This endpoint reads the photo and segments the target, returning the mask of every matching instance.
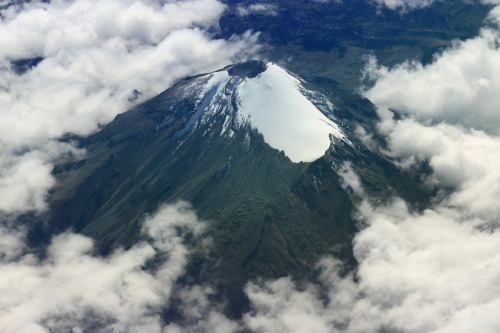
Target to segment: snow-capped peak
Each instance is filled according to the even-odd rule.
[[[266,70],[253,79],[246,79],[238,86],[238,94],[241,104],[238,116],[249,121],[264,136],[264,140],[272,147],[283,150],[288,157],[294,162],[306,161],[313,161],[322,156],[330,145],[329,133],[340,138],[345,137],[339,127],[321,112],[302,94],[299,80],[287,73],[284,69],[273,63],[268,63]]]
[[[228,67],[223,70],[208,74],[208,80],[204,76],[203,87],[198,96],[197,103],[197,111],[189,122],[207,123],[216,115],[225,114],[226,120],[223,133],[231,133],[235,126],[239,127],[248,124],[262,134],[265,141],[272,147],[283,151],[294,162],[311,162],[322,156],[329,147],[331,142],[330,135],[347,142],[347,138],[340,127],[317,108],[305,95],[307,91],[301,84],[300,80],[290,74],[286,70],[271,62],[253,61]]]

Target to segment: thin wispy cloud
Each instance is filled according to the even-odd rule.
[[[262,3],[254,3],[256,4],[251,4],[247,6],[239,5],[238,5],[236,9],[238,16],[258,15],[273,16],[277,16],[279,13],[279,8],[278,6],[274,4]]]
[[[376,4],[385,6],[390,9],[395,10],[405,10],[403,11],[426,7],[430,5],[439,0],[370,0]]]
[[[368,0],[373,3],[380,6],[384,6],[392,10],[397,10],[405,12],[417,9],[428,7],[436,3],[441,2],[445,2],[445,0]],[[500,4],[499,0],[472,0],[478,3],[495,5]],[[469,3],[472,1],[462,0],[467,3]]]

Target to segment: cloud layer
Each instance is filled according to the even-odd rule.
[[[107,257],[94,256],[93,240],[80,235],[65,233],[54,237],[44,259],[40,259],[28,253],[23,254],[14,260],[4,257],[0,264],[1,273],[0,280],[0,331],[5,332],[92,331],[105,332],[161,332],[165,326],[160,315],[167,305],[177,278],[182,275],[188,259],[189,247],[185,243],[183,237],[190,232],[198,241],[203,234],[204,224],[198,220],[188,204],[181,202],[175,204],[161,207],[155,215],[145,218],[143,225],[143,233],[151,240],[139,243],[128,250],[118,249]],[[203,290],[185,290],[184,294],[191,293],[191,298],[204,296],[207,292]],[[158,263],[157,268],[145,270],[144,266],[153,260]],[[18,252],[23,253],[22,243],[18,241]],[[10,252],[15,247],[16,243],[10,243]]]
[[[498,93],[500,86],[499,76],[500,66],[500,52],[495,45],[498,40],[498,32],[485,28],[479,37],[457,44],[451,49],[446,51],[432,64],[425,66],[415,62],[407,62],[390,69],[379,66],[372,60],[368,69],[369,76],[377,82],[374,87],[365,92],[365,96],[380,106],[385,106],[408,114],[420,121],[446,122],[454,125],[458,124],[478,130],[482,130],[492,134],[499,134],[500,125],[500,115],[497,111]]]

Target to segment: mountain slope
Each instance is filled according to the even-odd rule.
[[[352,217],[355,197],[343,184],[344,162],[351,162],[366,187],[382,199],[393,191],[406,193],[414,202],[425,200],[426,194],[409,175],[403,174],[390,162],[371,151],[357,139],[352,130],[356,123],[367,122],[374,113],[370,103],[352,95],[333,94],[333,88],[324,82],[312,90],[318,82],[306,82],[274,64],[260,61],[251,61],[227,67],[216,72],[185,79],[163,93],[132,110],[121,115],[97,134],[82,140],[81,144],[87,151],[86,159],[76,164],[60,166],[57,170],[58,184],[51,196],[50,233],[70,228],[95,238],[102,252],[107,252],[118,246],[129,246],[138,240],[141,220],[145,213],[153,213],[162,203],[183,200],[191,202],[201,218],[209,221],[209,235],[213,241],[210,253],[200,253],[190,266],[188,274],[193,281],[219,281],[219,291],[227,297],[233,315],[238,316],[244,303],[240,288],[248,279],[284,276],[290,274],[299,277],[310,274],[312,265],[321,254],[330,253],[344,260],[347,266],[355,265],[351,248],[351,240],[356,230]],[[316,90],[326,89],[335,96],[326,96]]]

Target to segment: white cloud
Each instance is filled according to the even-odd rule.
[[[254,53],[257,48],[257,35],[249,32],[241,36],[235,36],[228,40],[214,40],[207,31],[216,26],[226,6],[216,0],[153,1],[81,0],[68,2],[55,0],[49,3],[34,1],[2,10],[0,25],[0,102],[3,108],[0,114],[0,143],[2,150],[0,165],[0,210],[12,212],[27,209],[43,210],[47,190],[54,183],[50,171],[58,154],[46,155],[47,145],[56,146],[55,140],[66,133],[89,134],[110,121],[117,115],[133,105],[130,101],[134,90],[140,90],[142,99],[151,97],[167,88],[181,77],[219,68]],[[36,57],[44,58],[38,65],[23,74],[17,74],[10,61]]]
[[[7,216],[2,216],[3,223],[0,227],[0,261],[12,261],[20,257],[25,251],[25,230],[22,228],[16,228],[15,223],[13,223],[12,219]]]
[[[387,132],[390,142],[391,153],[397,157],[414,161],[427,160],[434,171],[432,179],[435,184],[454,190],[440,204],[460,209],[462,215],[468,217],[474,216],[489,224],[499,225],[500,212],[497,207],[500,200],[500,189],[498,185],[500,180],[500,161],[498,157],[500,152],[500,138],[488,135],[481,131],[471,130],[445,124],[440,124],[433,126],[423,125],[411,119],[394,122],[389,132]]]
[[[383,5],[390,9],[395,10],[395,9],[406,10],[411,10],[413,9],[426,7],[432,4],[438,0],[370,0],[373,2],[379,5]]]
[[[464,221],[456,210],[439,207],[419,214],[410,214],[402,202],[396,201],[391,206],[375,209],[367,205],[361,209],[370,225],[355,238],[354,249],[356,257],[360,262],[359,273],[359,287],[364,296],[353,309],[351,325],[353,331],[361,331],[367,327],[389,327],[406,332],[448,331],[470,311],[483,311],[488,308],[499,309],[500,299],[497,292],[500,267],[497,263],[498,259],[500,234],[495,232],[483,232],[475,228],[476,223],[474,219]],[[482,317],[484,326],[495,329],[484,332],[493,332],[498,330],[500,323],[495,315]]]
[[[181,202],[160,208],[158,212],[144,221],[143,232],[152,239],[147,242],[141,242],[127,250],[118,249],[109,256],[103,257],[92,255],[94,250],[92,240],[80,235],[66,233],[55,237],[48,249],[46,258],[41,260],[27,253],[14,261],[4,257],[0,263],[1,274],[0,279],[0,331],[7,332],[89,331],[110,332],[161,332],[164,325],[160,314],[167,305],[177,278],[182,275],[188,260],[189,248],[184,242],[183,237],[190,232],[199,241],[204,229],[204,224],[198,220],[188,204]],[[206,297],[210,291],[200,289],[186,290],[180,294],[188,305],[197,306],[201,301],[194,299]],[[212,308],[211,317],[203,318],[208,323],[220,317],[222,327],[234,325],[223,321],[224,317]],[[145,270],[144,266],[153,258],[160,264],[156,270]]]
[[[500,215],[497,207],[500,200],[500,188],[496,185],[500,179],[498,153],[500,149],[500,120],[498,111],[500,84],[496,76],[500,74],[500,55],[497,48],[498,38],[497,31],[485,28],[477,38],[458,43],[454,47],[440,55],[432,64],[425,66],[414,63],[406,63],[390,69],[379,66],[372,60],[368,66],[369,75],[376,80],[373,87],[365,91],[364,95],[377,105],[380,118],[379,130],[389,138],[391,154],[410,162],[428,160],[434,171],[434,183],[454,189],[441,204],[461,209],[460,213],[467,217],[475,216],[488,223],[498,225]],[[392,120],[392,112],[387,109],[396,110],[405,114],[409,118],[399,121]],[[489,15],[493,18],[498,8]]]
[[[49,3],[36,1],[23,4],[22,9],[14,6],[2,12],[4,17],[1,29],[2,33],[1,44],[12,46],[8,49],[1,48],[2,57],[15,58],[23,57],[27,55],[48,57],[55,56],[60,50],[92,47],[105,47],[107,43],[117,39],[131,49],[135,47],[147,44],[156,44],[162,41],[172,32],[196,26],[206,27],[215,25],[224,9],[224,4],[214,0],[202,0],[170,1],[166,3],[158,1],[104,1],[82,0],[72,2],[60,1],[56,0]]]
[[[194,286],[189,288],[185,287],[182,289],[178,296],[182,302],[182,310],[184,318],[184,323],[171,323],[164,327],[164,333],[194,332],[221,333],[229,333],[236,332],[241,326],[239,321],[231,320],[224,316],[219,308],[221,305],[209,300],[209,297],[215,293],[212,288],[204,286]]]
[[[47,140],[36,145],[34,149],[25,148],[23,149],[17,145],[9,144],[0,140],[0,187],[0,211],[11,212],[19,212],[45,209],[47,192],[55,183],[52,175],[53,161],[65,156],[77,159],[83,155],[82,151],[75,148],[70,144],[52,141]]]
[[[376,85],[365,92],[365,96],[377,105],[391,108],[410,115],[420,121],[444,122],[461,125],[495,134],[499,134],[500,116],[497,110],[499,98],[500,81],[498,77],[500,73],[500,53],[496,46],[498,42],[498,36],[496,31],[484,29],[479,37],[458,43],[451,49],[446,51],[431,64],[425,66],[415,62],[407,62],[390,69],[377,65],[373,60],[368,67],[369,75],[376,80]]]
[[[357,288],[350,277],[342,279],[339,275],[340,262],[331,258],[323,258],[319,264],[323,272],[320,276],[319,284],[308,283],[299,286],[288,277],[260,283],[249,283],[245,290],[251,303],[252,310],[243,319],[245,326],[256,332],[316,332],[320,333],[341,332],[347,323],[356,297]]]
[[[238,5],[236,10],[239,16],[258,15],[277,16],[279,12],[278,7],[278,6],[273,4],[259,3],[255,3],[257,4],[253,4],[246,6]]]
[[[346,162],[343,169],[340,172],[343,187],[348,191],[352,191],[353,194],[363,199],[366,195],[360,179],[358,175],[355,172],[352,167],[352,162]]]

